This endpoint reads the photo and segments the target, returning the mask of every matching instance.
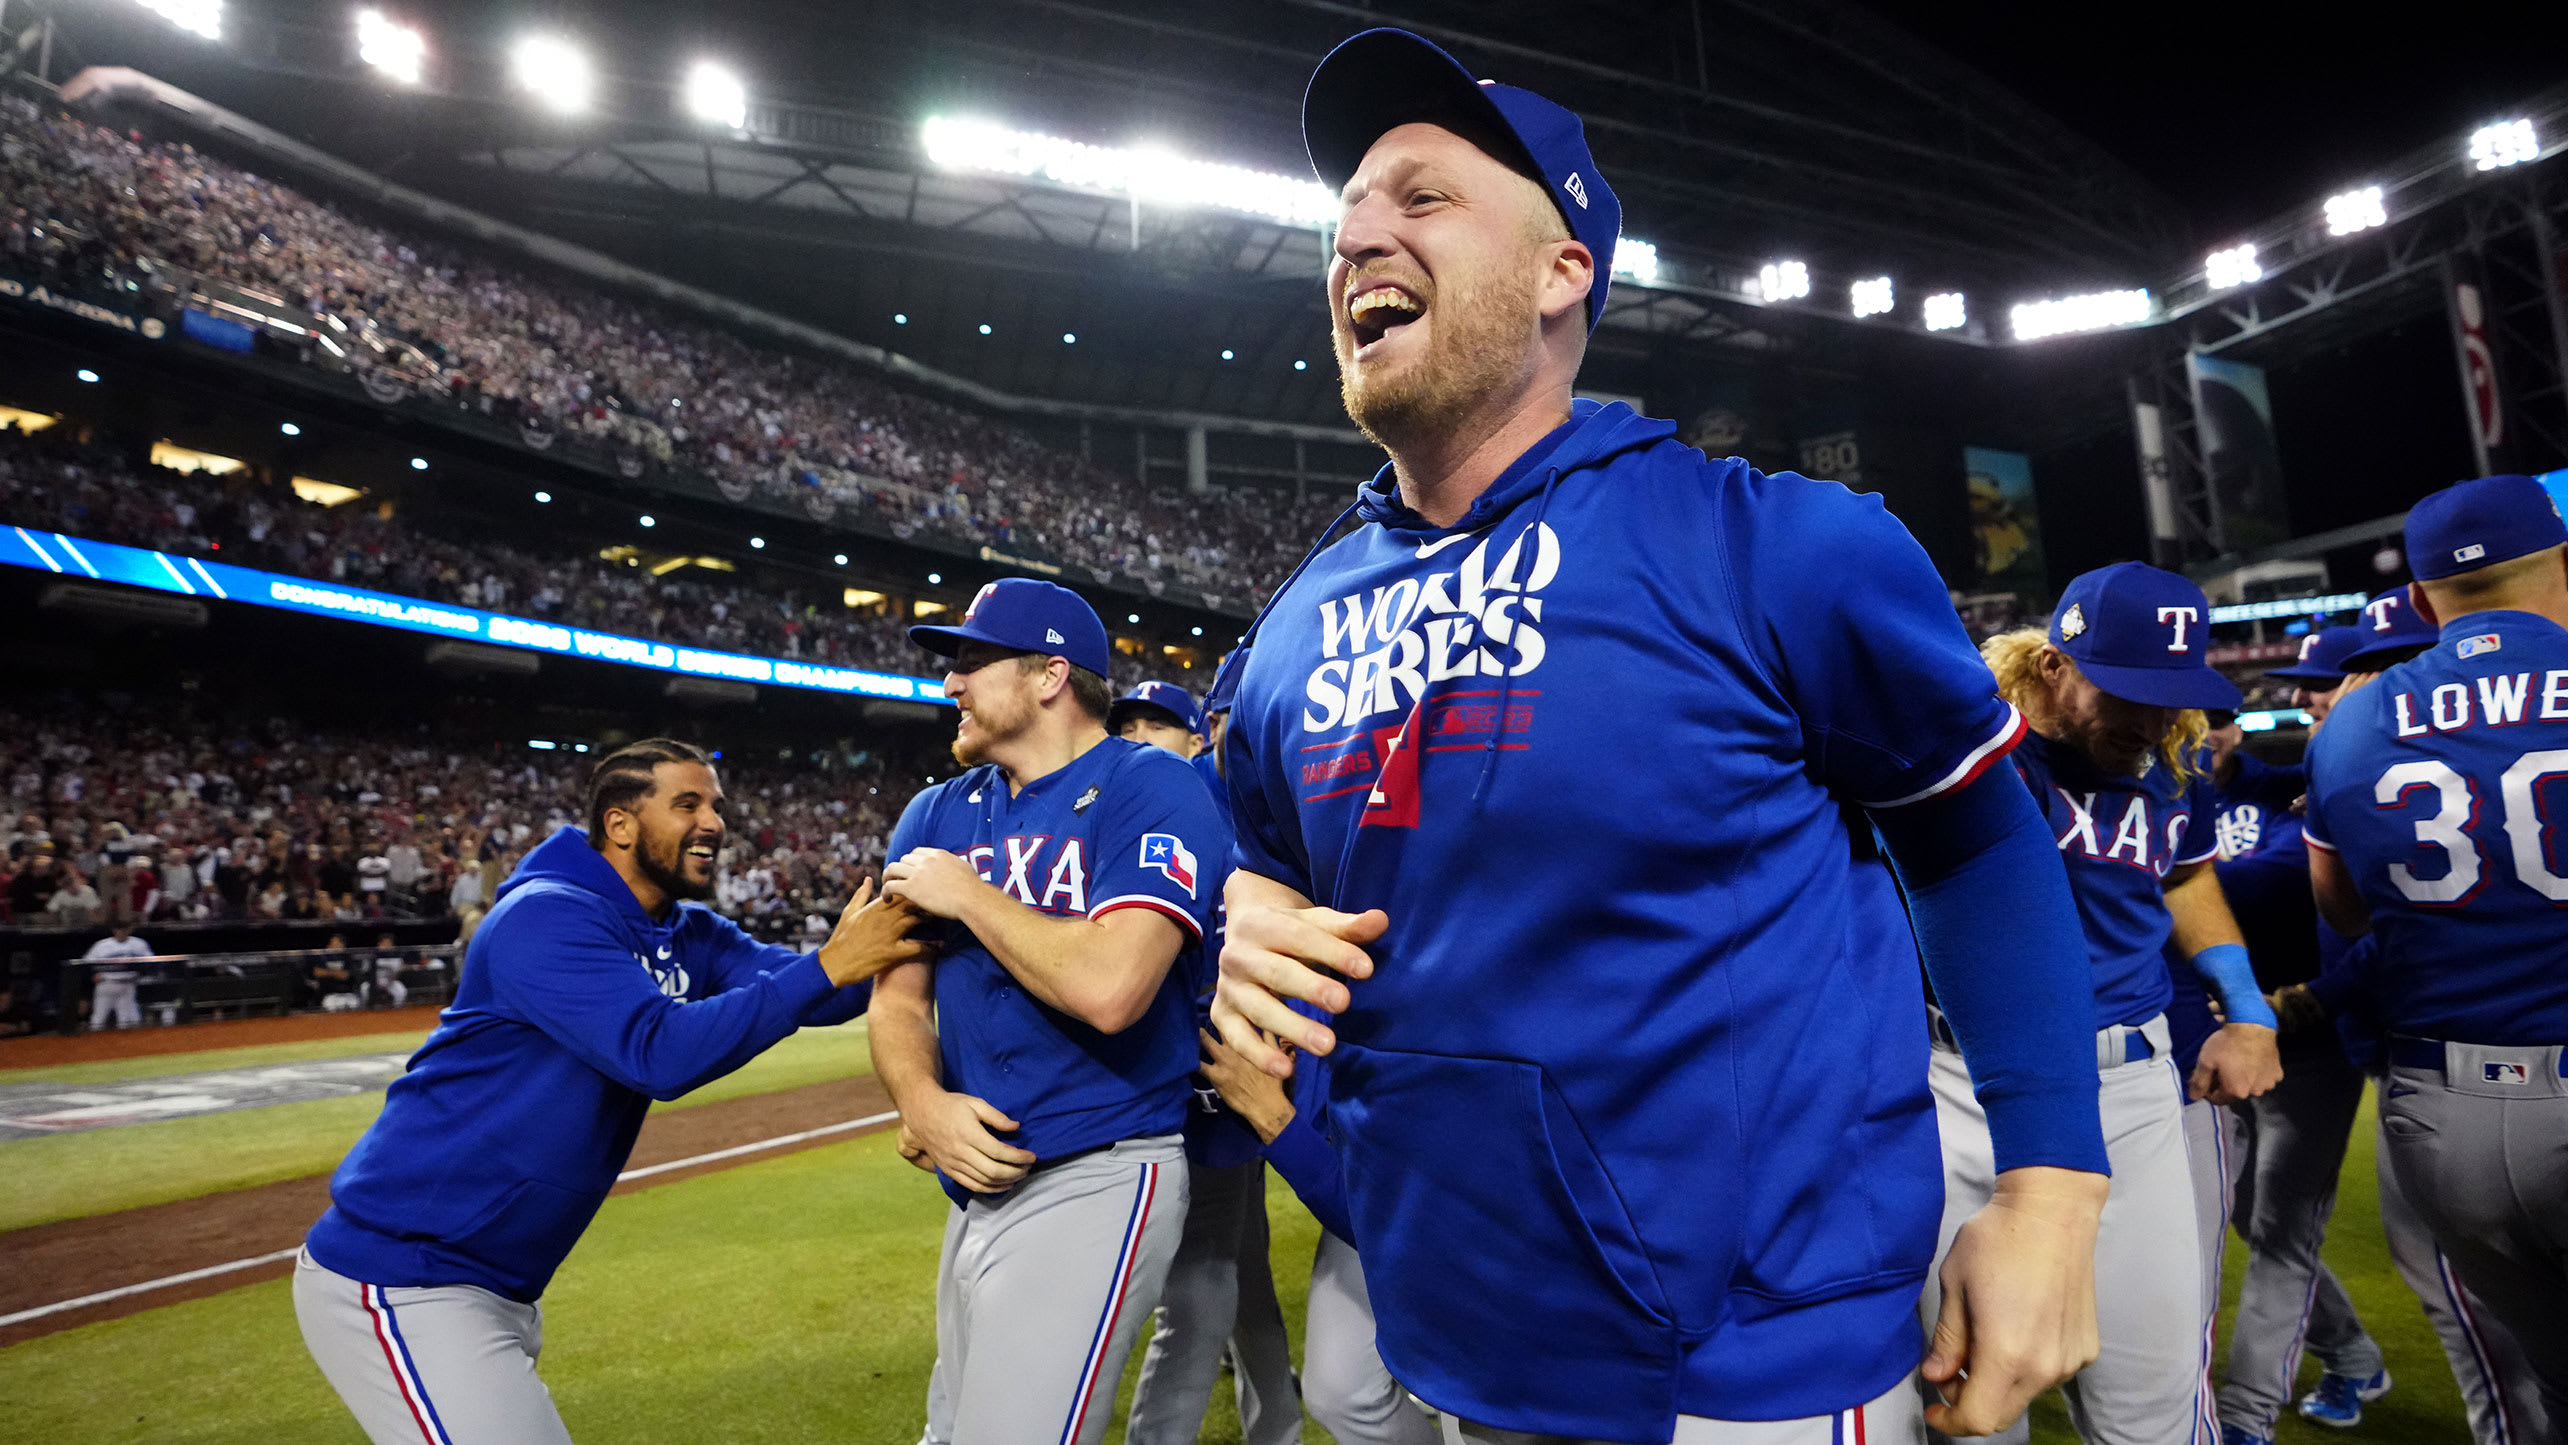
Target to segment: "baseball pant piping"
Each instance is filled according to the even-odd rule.
[[[1159,1299],[1183,1233],[1189,1189],[1182,1146],[1174,1135],[1130,1140],[1038,1172],[1002,1196],[981,1196],[950,1212],[940,1260],[937,1303],[938,1359],[930,1378],[927,1445],[1096,1445],[1107,1429],[1121,1371]]]
[[[541,1311],[473,1286],[385,1287],[354,1280],[321,1266],[306,1252],[299,1256],[292,1291],[298,1323],[311,1356],[373,1445],[568,1445],[570,1437],[535,1366],[541,1347]]]
[[[1288,1338],[1274,1289],[1269,1255],[1263,1159],[1254,1160],[1229,1168],[1188,1167],[1190,1199],[1181,1242],[1172,1264],[1135,1389],[1125,1437],[1134,1445],[1191,1445],[1200,1432],[1226,1349],[1230,1353],[1245,1445],[1288,1445],[1299,1437],[1300,1415],[1294,1392]]]

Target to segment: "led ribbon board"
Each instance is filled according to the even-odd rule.
[[[0,528],[0,564],[195,597],[246,603],[505,647],[605,661],[675,674],[718,678],[858,696],[944,704],[941,684],[931,680],[803,661],[710,651],[288,576],[188,557],[14,526]]]

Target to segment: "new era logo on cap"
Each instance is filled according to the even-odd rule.
[[[1564,188],[1572,197],[1581,209],[1586,209],[1589,204],[1584,184],[1579,174],[1573,171],[1563,184]]]
[[[1047,628],[1045,635],[1046,642],[1055,645],[1063,645],[1064,639],[1057,630]]]

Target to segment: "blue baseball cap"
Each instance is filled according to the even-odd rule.
[[[2405,525],[2405,552],[2412,577],[2435,580],[2517,558],[2568,542],[2568,524],[2563,522],[2557,503],[2541,482],[2530,476],[2507,474],[2460,482],[2424,497],[2410,512]]]
[[[2181,576],[2138,562],[2124,562],[2083,574],[2070,582],[2052,616],[2048,641],[2075,661],[2091,681],[2111,696],[2142,705],[2197,709],[2236,709],[2243,699],[2239,689],[2207,663],[2210,604],[2200,589]]]
[[[2346,624],[2316,630],[2304,637],[2299,657],[2292,665],[2268,670],[2267,676],[2331,686],[2341,683],[2346,675],[2342,665],[2344,658],[2364,645],[2366,634],[2361,626]]]
[[[1013,650],[1057,656],[1102,677],[1110,672],[1110,647],[1105,627],[1092,607],[1076,593],[1054,583],[1028,578],[1005,578],[983,585],[956,625],[914,625],[907,633],[912,642],[939,656],[954,657],[968,642],[981,642]]]
[[[1189,690],[1173,683],[1154,680],[1141,683],[1116,700],[1109,710],[1106,725],[1109,732],[1118,732],[1125,721],[1135,713],[1147,709],[1163,712],[1188,732],[1200,735],[1203,731],[1202,713]]]
[[[1462,126],[1471,139],[1490,132],[1517,152],[1495,157],[1541,182],[1573,235],[1593,253],[1597,269],[1587,299],[1591,333],[1603,313],[1621,221],[1620,202],[1595,165],[1577,114],[1528,90],[1476,78],[1449,53],[1413,33],[1379,27],[1348,38],[1326,56],[1311,77],[1303,103],[1302,124],[1308,153],[1319,179],[1334,193],[1341,191],[1375,141],[1391,130],[1412,122]]]
[[[2406,586],[2384,590],[2364,605],[2363,620],[2355,625],[2361,638],[2361,645],[2341,659],[2339,665],[2347,672],[2379,672],[2438,642],[2441,628],[2418,614]]]

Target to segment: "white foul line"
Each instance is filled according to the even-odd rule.
[[[292,1259],[300,1252],[300,1245],[0,1316],[0,1328],[194,1281]],[[897,1111],[891,1111],[619,1173],[618,1184],[888,1122],[898,1117]]]

